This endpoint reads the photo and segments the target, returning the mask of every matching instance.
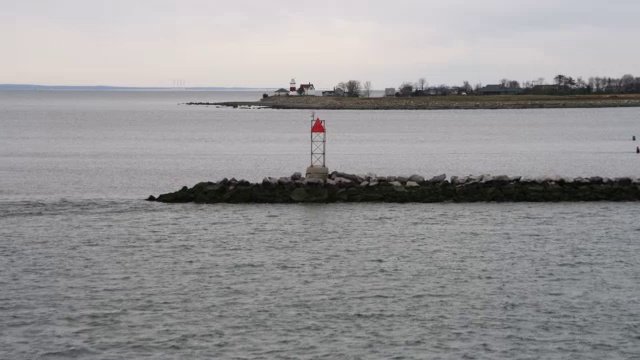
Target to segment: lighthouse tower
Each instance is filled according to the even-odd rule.
[[[296,82],[294,78],[292,78],[290,82],[290,95],[296,95],[297,88],[296,87]]]
[[[306,172],[306,177],[325,180],[328,178],[328,169],[325,162],[326,148],[326,134],[325,121],[318,118],[314,119],[316,114],[312,114],[311,125],[311,163]]]

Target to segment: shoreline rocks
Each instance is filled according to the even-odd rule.
[[[428,203],[445,202],[524,202],[599,201],[640,201],[640,178],[610,178],[596,177],[585,178],[539,177],[535,178],[527,177],[492,176],[487,174],[478,176],[453,176],[449,178],[444,174],[426,180],[421,175],[381,177],[374,174],[356,175],[333,171],[327,180],[307,179],[296,173],[289,177],[265,177],[261,183],[251,183],[245,180],[225,179],[218,182],[201,182],[190,188],[185,186],[178,191],[157,196],[151,196],[146,200],[169,203],[306,203],[363,202],[389,202],[393,203],[416,202]]]
[[[212,103],[204,102],[190,102],[185,105],[201,105],[221,107],[231,107],[241,109],[255,109],[259,108],[282,109],[369,110],[441,110],[452,109],[463,110],[492,109],[526,109],[549,108],[592,108],[615,107],[640,107],[640,96],[636,94],[599,95],[593,94],[591,95],[520,95],[510,96],[506,95],[484,96],[437,96],[415,97],[386,97],[364,98],[311,96],[272,96],[256,101],[239,101]]]

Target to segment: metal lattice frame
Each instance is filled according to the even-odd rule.
[[[311,132],[311,166],[320,166],[325,167],[326,143],[326,129],[324,120],[320,120],[325,132]],[[311,130],[314,125],[316,120],[312,117],[311,124]]]

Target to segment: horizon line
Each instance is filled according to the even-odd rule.
[[[52,85],[8,83],[4,84],[0,84],[0,88],[9,89],[22,89],[29,90],[34,88],[51,89],[58,88],[56,89],[68,88],[81,89],[79,88],[92,89],[129,89],[133,90],[138,89],[161,90],[188,90],[225,89],[257,90],[274,90],[279,88],[275,87],[253,87],[231,86],[187,86],[183,87],[161,86],[128,86],[106,85]]]

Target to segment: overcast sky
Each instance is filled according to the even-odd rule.
[[[503,78],[525,81],[544,77],[549,83],[557,73],[575,77],[640,75],[640,1],[636,0],[422,0],[418,1],[398,0],[320,0],[314,1],[292,0],[0,0],[0,83],[19,83],[68,85],[171,86],[177,78],[190,86],[286,87],[293,76],[300,82],[311,82],[323,89],[349,79],[370,80],[375,88],[396,87],[402,82],[426,78],[429,84],[494,83]]]

